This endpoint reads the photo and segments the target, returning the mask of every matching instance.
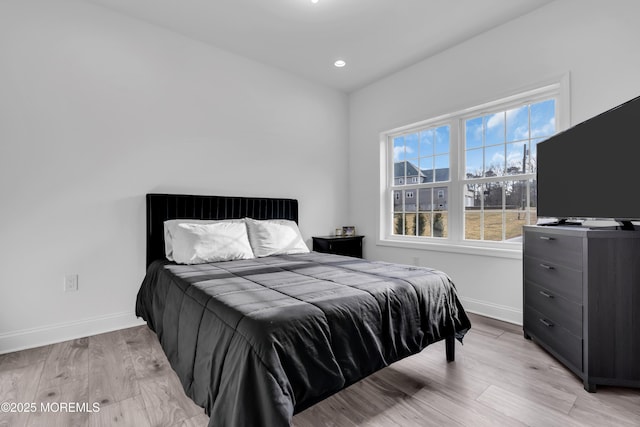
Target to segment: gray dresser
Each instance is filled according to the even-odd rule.
[[[610,385],[640,387],[640,231],[629,231],[563,226],[526,226],[524,232],[524,299],[523,328],[525,337],[538,343],[582,379],[586,390],[594,393],[597,385]]]

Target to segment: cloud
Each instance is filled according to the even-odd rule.
[[[415,151],[410,147],[406,146],[395,146],[393,147],[394,155],[394,161],[398,161],[399,160],[403,157],[407,157]]]
[[[507,167],[516,166],[521,167],[523,158],[523,152],[513,151],[508,153],[506,161]]]
[[[531,134],[532,138],[534,137],[554,135],[555,131],[555,117],[551,117],[547,122],[542,124],[542,126],[531,129]]]
[[[501,153],[495,152],[491,158],[490,163],[491,164],[498,164],[502,165],[505,159],[505,157],[503,153]]]
[[[503,112],[499,112],[501,113],[496,113],[491,115],[488,120],[487,119],[486,125],[488,129],[491,129],[495,127],[503,125],[503,124],[505,120],[505,116]]]

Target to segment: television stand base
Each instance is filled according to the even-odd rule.
[[[622,230],[635,231],[636,229],[634,224],[629,220],[622,220],[616,219],[616,220],[620,225],[620,229]]]
[[[548,223],[537,224],[540,226],[581,226],[582,224],[581,222],[571,221],[570,221],[566,219],[558,219],[560,220]]]

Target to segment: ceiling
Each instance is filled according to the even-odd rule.
[[[554,0],[320,0],[315,5],[309,0],[84,0],[175,31],[233,53],[282,69],[311,80],[347,92],[351,92],[392,73],[438,53],[488,30],[549,3]],[[343,59],[348,63],[343,69],[332,66],[336,59]]]

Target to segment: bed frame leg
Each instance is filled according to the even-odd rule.
[[[455,338],[453,335],[445,338],[446,358],[447,362],[451,362],[455,361]]]

